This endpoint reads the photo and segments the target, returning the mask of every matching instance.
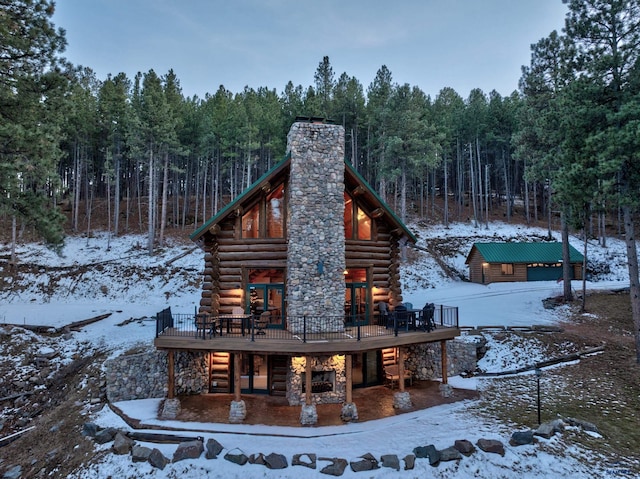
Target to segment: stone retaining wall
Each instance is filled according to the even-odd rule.
[[[106,389],[107,399],[111,402],[150,398],[163,398],[167,396],[168,390],[168,368],[167,353],[163,351],[147,351],[140,353],[120,356],[105,362],[106,378],[107,385]],[[175,394],[199,394],[207,391],[208,373],[206,357],[206,353],[178,352],[175,355]]]
[[[406,348],[405,368],[410,370],[418,380],[429,380],[441,377],[442,373],[441,347],[439,343],[428,343],[430,344],[411,345]],[[477,349],[478,345],[476,343],[457,340],[447,341],[447,370],[449,376],[455,376],[465,372],[470,372],[475,371],[477,364]]]

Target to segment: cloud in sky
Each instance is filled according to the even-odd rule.
[[[530,44],[563,27],[567,7],[559,0],[400,0],[393,5],[387,1],[371,0],[304,2],[293,0],[240,0],[231,2],[216,0],[58,0],[53,21],[67,31],[68,48],[65,55],[71,62],[92,68],[100,80],[123,71],[130,77],[153,68],[160,76],[172,68],[178,77],[185,95],[204,97],[205,93],[214,93],[221,84],[233,92],[239,92],[246,86],[254,88],[264,86],[281,92],[289,81],[304,87],[312,85],[315,71],[324,56],[329,56],[336,78],[343,72],[358,79],[367,88],[382,65],[387,65],[397,83],[415,85],[433,97],[444,87],[452,87],[465,98],[473,88],[480,88],[487,93],[494,89],[504,96],[517,89],[521,66],[530,63]]]

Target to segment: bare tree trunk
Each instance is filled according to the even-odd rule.
[[[111,230],[111,204],[110,175],[107,171],[107,201],[108,231],[107,250],[111,249],[110,248]]]
[[[406,200],[407,194],[407,187],[406,168],[403,168],[401,178],[401,192],[400,203],[401,217],[403,222],[406,222],[407,214],[407,204]]]
[[[625,230],[625,240],[627,251],[627,258],[629,274],[630,299],[634,326],[636,354],[636,363],[640,364],[640,289],[639,272],[637,251],[634,228],[635,224],[633,214],[629,205],[622,205]]]
[[[443,219],[443,223],[445,228],[449,228],[449,218],[448,211],[449,207],[448,202],[448,166],[447,157],[445,154],[443,157],[444,181],[444,199],[443,206],[444,204]]]
[[[482,172],[482,168],[480,154],[479,140],[476,136],[476,156],[477,166],[476,170],[477,178],[477,187],[476,191],[478,196],[479,204],[479,220],[483,214],[484,208],[483,193],[484,189],[483,187]]]
[[[148,199],[148,244],[147,246],[149,255],[153,255],[154,237],[155,228],[154,219],[154,205],[155,201],[154,188],[154,167],[153,148],[150,148],[149,155],[149,175],[148,180],[149,184]]]
[[[82,174],[81,169],[82,165],[80,159],[79,148],[77,144],[74,150],[75,162],[74,160],[75,172],[74,201],[73,202],[73,219],[72,228],[74,232],[78,231],[78,226],[79,207],[80,201],[81,179]]]
[[[120,165],[121,161],[120,152],[120,145],[118,144],[115,163],[115,173],[114,196],[114,236],[118,236],[119,232],[119,226],[120,204],[121,193],[120,191],[121,187],[120,182]]]
[[[573,267],[570,260],[569,237],[569,231],[568,224],[566,220],[566,215],[563,211],[561,214],[561,234],[562,238],[563,282],[563,297],[566,302],[572,301],[573,297],[571,287],[571,271]]]
[[[485,228],[487,229],[489,228],[488,223],[489,225],[489,165],[485,163]]]
[[[509,183],[509,178],[506,159],[504,149],[502,149],[502,154],[504,177],[505,197],[507,202],[506,206],[507,222],[510,223],[512,214],[512,204],[511,189]]]
[[[166,225],[167,211],[167,207],[169,170],[169,156],[168,151],[164,151],[163,177],[162,192],[161,211],[160,226],[159,239],[159,243],[160,247],[164,247],[164,236]]]
[[[10,258],[10,265],[15,266],[17,263],[16,251],[17,239],[17,219],[15,215],[12,215],[12,238]]]
[[[474,222],[474,226],[477,227],[478,225],[477,211],[476,198],[476,177],[474,171],[474,163],[472,145],[473,144],[469,143],[469,162],[470,168],[471,190],[472,202]]]

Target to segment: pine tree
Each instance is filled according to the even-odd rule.
[[[54,2],[45,0],[13,0],[0,2],[0,109],[0,213],[20,221],[34,226],[38,234],[51,244],[61,244],[63,240],[63,217],[55,205],[59,181],[56,169],[60,153],[62,99],[67,88],[66,80],[60,71],[62,65],[58,56],[65,47],[65,31],[55,29],[50,20],[54,10]]]

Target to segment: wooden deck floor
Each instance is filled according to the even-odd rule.
[[[267,329],[264,334],[256,335],[246,332],[244,336],[239,332],[225,333],[211,337],[207,334],[196,338],[195,331],[181,331],[169,329],[155,339],[154,344],[159,349],[172,349],[222,351],[232,352],[236,351],[270,353],[354,353],[384,348],[450,340],[460,335],[459,328],[441,327],[430,332],[420,331],[402,331],[396,336],[393,331],[377,325],[360,326],[360,338],[358,339],[358,328],[348,328],[343,332],[326,334],[322,333],[308,334],[304,337],[285,330]]]

